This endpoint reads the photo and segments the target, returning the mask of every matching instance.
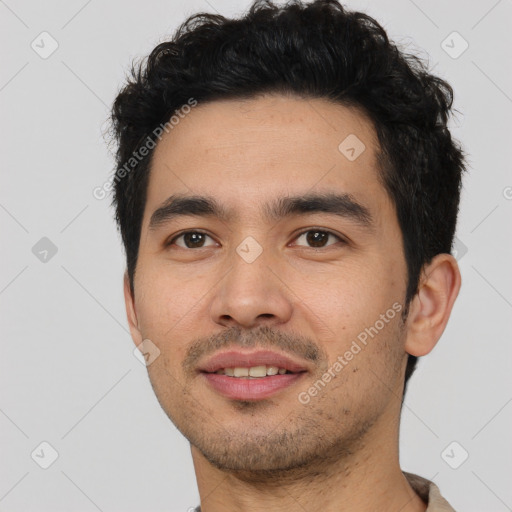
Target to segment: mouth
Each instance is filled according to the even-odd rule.
[[[277,366],[258,365],[260,366],[253,366],[249,368],[245,367],[241,367],[221,368],[216,371],[215,374],[237,378],[256,379],[260,379],[268,376],[289,374],[295,372],[291,372],[284,368],[280,368]]]
[[[250,353],[231,351],[218,354],[209,360],[199,368],[199,372],[204,376],[208,385],[211,389],[227,398],[235,400],[263,400],[290,386],[304,377],[308,370],[305,365],[293,360],[286,355],[268,351],[261,351]]]

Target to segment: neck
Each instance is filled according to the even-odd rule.
[[[398,457],[398,423],[386,432],[379,433],[377,424],[350,451],[346,450],[337,457],[334,446],[332,460],[321,459],[307,466],[286,471],[258,472],[246,471],[237,473],[222,470],[214,466],[192,445],[191,449],[201,502],[201,512],[239,512],[288,511],[321,510],[325,512],[363,512],[378,511],[424,512],[427,506],[415,493],[400,469]]]

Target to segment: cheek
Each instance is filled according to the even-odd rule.
[[[197,335],[197,324],[194,320],[198,315],[199,310],[204,307],[206,298],[204,289],[198,280],[190,281],[184,281],[170,277],[168,269],[166,272],[145,273],[143,277],[141,275],[136,285],[136,307],[139,324],[143,337],[151,339],[164,352],[174,351],[172,360],[176,360],[176,352],[181,350],[182,340],[186,340]]]
[[[376,265],[354,266],[349,269],[337,268],[327,274],[310,276],[295,283],[294,289],[298,296],[306,298],[296,306],[314,329],[318,343],[322,344],[328,355],[331,365],[340,357],[347,361],[347,368],[343,370],[344,377],[353,372],[370,365],[391,364],[390,357],[394,360],[400,347],[397,337],[401,309],[404,307],[402,298],[405,291],[405,285],[397,275],[392,274],[391,270]]]
[[[388,268],[384,268],[376,262],[367,262],[365,264],[337,265],[320,272],[313,272],[309,273],[301,272],[294,276],[288,275],[290,286],[302,301],[305,310],[309,308],[317,315],[318,320],[322,322],[335,333],[352,328],[363,328],[374,323],[393,303],[401,298],[402,287],[396,283],[400,280]]]

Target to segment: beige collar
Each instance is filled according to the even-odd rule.
[[[456,512],[445,499],[441,496],[439,488],[432,482],[422,477],[411,473],[403,472],[409,483],[413,489],[418,495],[428,506],[426,512]]]

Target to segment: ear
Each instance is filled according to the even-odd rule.
[[[461,286],[461,277],[457,262],[452,255],[443,253],[435,256],[430,263],[423,268],[417,293],[411,301],[407,323],[407,334],[405,349],[408,354],[415,356],[424,356],[432,350],[443,333],[451,313],[452,308]]]
[[[133,295],[131,291],[129,280],[127,272],[125,272],[124,277],[124,295],[126,311],[128,321],[131,335],[134,342],[137,347],[142,341],[142,336],[139,328],[135,306],[135,303]]]

